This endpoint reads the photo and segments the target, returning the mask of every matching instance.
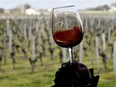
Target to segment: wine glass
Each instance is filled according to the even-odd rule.
[[[52,13],[52,33],[54,41],[60,46],[66,48],[68,48],[70,58],[70,62],[71,64],[73,60],[72,49],[73,47],[77,45],[82,41],[83,37],[83,27],[81,19],[79,14],[75,5],[71,5],[69,6],[65,6],[53,8]]]

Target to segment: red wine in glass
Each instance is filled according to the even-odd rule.
[[[81,29],[77,26],[73,26],[75,27],[72,27],[72,29],[61,31],[57,31],[57,32],[53,34],[53,37],[55,41],[59,46],[68,48],[71,47],[78,45],[82,40],[83,38],[83,33]]]

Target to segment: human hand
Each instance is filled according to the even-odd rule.
[[[78,62],[75,60],[71,63],[69,62],[71,61],[62,64],[61,66],[62,67],[57,70],[59,71],[57,71],[55,76],[57,77],[54,79],[55,85],[51,87],[97,87],[98,82],[99,78],[98,74],[97,76],[94,76],[94,74],[93,69],[88,69],[86,65],[83,64]]]

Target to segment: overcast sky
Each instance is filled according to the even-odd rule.
[[[9,8],[14,8],[19,5],[22,4],[29,4],[34,8],[53,8],[59,6],[70,5],[74,4],[77,5],[78,9],[83,9],[91,7],[96,7],[97,6],[106,4],[111,5],[111,3],[112,3],[116,2],[116,0],[0,0],[0,8],[11,9]]]

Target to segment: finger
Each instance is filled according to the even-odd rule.
[[[100,77],[101,76],[97,75],[94,80],[95,80],[94,85],[95,83],[95,87],[97,87],[98,82]]]
[[[95,76],[92,80],[91,85],[91,87],[97,87],[97,86],[99,79],[99,75]]]
[[[93,79],[94,75],[94,69],[93,68],[89,69],[89,70],[92,77]]]

